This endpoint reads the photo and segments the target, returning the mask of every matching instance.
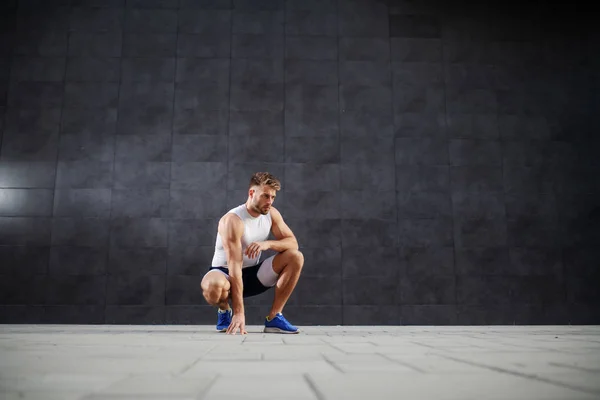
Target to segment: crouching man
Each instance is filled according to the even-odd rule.
[[[274,299],[269,313],[264,322],[264,332],[275,333],[299,333],[298,328],[289,323],[282,314],[283,309],[298,281],[304,261],[303,255],[298,249],[298,243],[293,233],[284,221],[281,214],[273,205],[277,191],[281,188],[279,180],[267,172],[254,173],[251,178],[246,202],[228,211],[219,221],[214,254],[211,266],[200,283],[207,303],[219,307],[218,313],[217,330],[229,334],[236,334],[239,328],[240,334],[246,334],[243,298],[257,295],[275,287]],[[260,262],[262,252],[271,249],[278,253]],[[267,241],[271,232],[276,240]]]

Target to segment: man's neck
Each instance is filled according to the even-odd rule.
[[[247,203],[246,204],[246,209],[249,214],[253,217],[255,218],[259,216],[261,214],[254,210],[253,210],[251,206]]]

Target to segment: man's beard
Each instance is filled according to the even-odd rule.
[[[260,208],[258,203],[253,206],[253,207],[255,211],[263,215],[266,215],[268,212],[268,206],[264,206],[263,208]]]

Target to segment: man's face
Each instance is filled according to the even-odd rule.
[[[266,215],[270,210],[271,206],[275,200],[276,194],[276,190],[266,185],[262,185],[261,187],[254,187],[251,191],[251,205],[254,211]]]

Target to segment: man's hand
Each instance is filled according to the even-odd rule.
[[[242,314],[234,314],[232,318],[232,320],[226,332],[227,335],[231,334],[235,335],[239,327],[240,333],[243,335],[248,333],[245,329],[245,316]]]
[[[246,248],[245,253],[249,258],[254,258],[258,256],[259,252],[264,251],[269,249],[269,245],[267,241],[263,241],[259,242],[253,242]]]

